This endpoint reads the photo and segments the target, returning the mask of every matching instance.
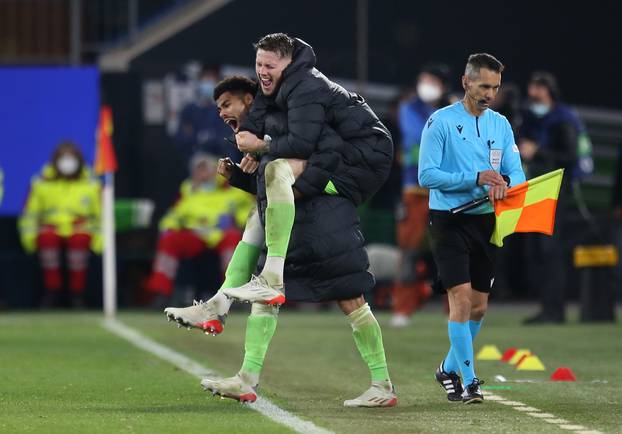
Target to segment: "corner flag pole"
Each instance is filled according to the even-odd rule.
[[[113,126],[112,121],[112,112],[110,106],[101,106],[98,128],[96,133],[97,143],[95,169],[96,174],[104,176],[104,184],[102,197],[103,243],[104,247],[103,268],[103,297],[104,313],[107,318],[112,318],[116,315],[117,303],[116,258],[114,200],[114,173],[118,167],[112,141]]]
[[[104,313],[107,318],[112,318],[116,316],[117,304],[116,258],[115,231],[114,202],[114,172],[109,172],[104,175],[103,202],[103,239],[104,243],[103,274],[103,297]]]

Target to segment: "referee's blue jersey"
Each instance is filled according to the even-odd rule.
[[[430,116],[423,130],[420,149],[418,176],[420,185],[430,190],[429,207],[433,210],[449,210],[475,199],[479,199],[487,194],[488,186],[476,186],[477,172],[493,169],[503,175],[510,176],[510,187],[525,182],[525,177],[521,164],[518,147],[516,145],[510,124],[504,116],[490,109],[486,109],[480,116],[475,116],[466,111],[462,101],[438,110]],[[493,212],[491,204],[487,203],[467,212],[475,215]]]

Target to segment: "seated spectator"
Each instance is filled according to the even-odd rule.
[[[147,289],[154,294],[153,307],[160,307],[169,302],[180,260],[195,258],[208,249],[216,251],[220,258],[220,268],[223,274],[237,244],[241,239],[241,231],[253,203],[253,197],[240,190],[228,187],[220,177],[216,177],[217,159],[199,152],[190,161],[191,178],[181,183],[179,199],[162,219],[159,225],[161,232],[154,261],[152,273],[147,284]]]
[[[42,303],[43,307],[53,307],[57,305],[63,288],[61,252],[65,252],[68,271],[68,285],[72,295],[72,305],[77,308],[84,307],[84,295],[89,254],[89,249],[100,254],[102,246],[100,227],[101,186],[98,180],[94,178],[84,160],[82,153],[74,143],[64,141],[55,149],[51,161],[43,167],[41,174],[33,178],[29,195],[18,223],[23,247],[29,254],[37,251],[43,272],[43,279],[46,292]]]

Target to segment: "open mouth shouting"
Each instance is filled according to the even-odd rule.
[[[239,126],[239,122],[237,118],[235,117],[226,117],[225,116],[224,121],[234,132],[238,132]]]
[[[273,87],[274,82],[271,77],[265,77],[259,76],[261,86],[264,93],[265,94],[271,94]]]

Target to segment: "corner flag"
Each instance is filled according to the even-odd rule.
[[[102,201],[103,217],[104,256],[103,265],[103,298],[104,310],[106,317],[111,318],[116,315],[117,303],[116,272],[115,220],[114,213],[114,173],[118,167],[112,140],[113,129],[112,116],[112,109],[108,106],[101,106],[100,113],[96,134],[96,154],[94,168],[96,175],[104,175],[104,181]]]
[[[113,129],[112,114],[112,109],[108,106],[101,106],[100,113],[96,135],[96,153],[94,167],[95,173],[98,175],[102,175],[108,173],[115,172],[118,167],[112,140]]]
[[[500,247],[503,245],[503,238],[512,233],[519,232],[536,232],[553,235],[557,201],[563,176],[564,169],[559,169],[527,181],[508,189],[506,198],[495,202],[494,208],[496,219],[496,224],[490,242]]]

